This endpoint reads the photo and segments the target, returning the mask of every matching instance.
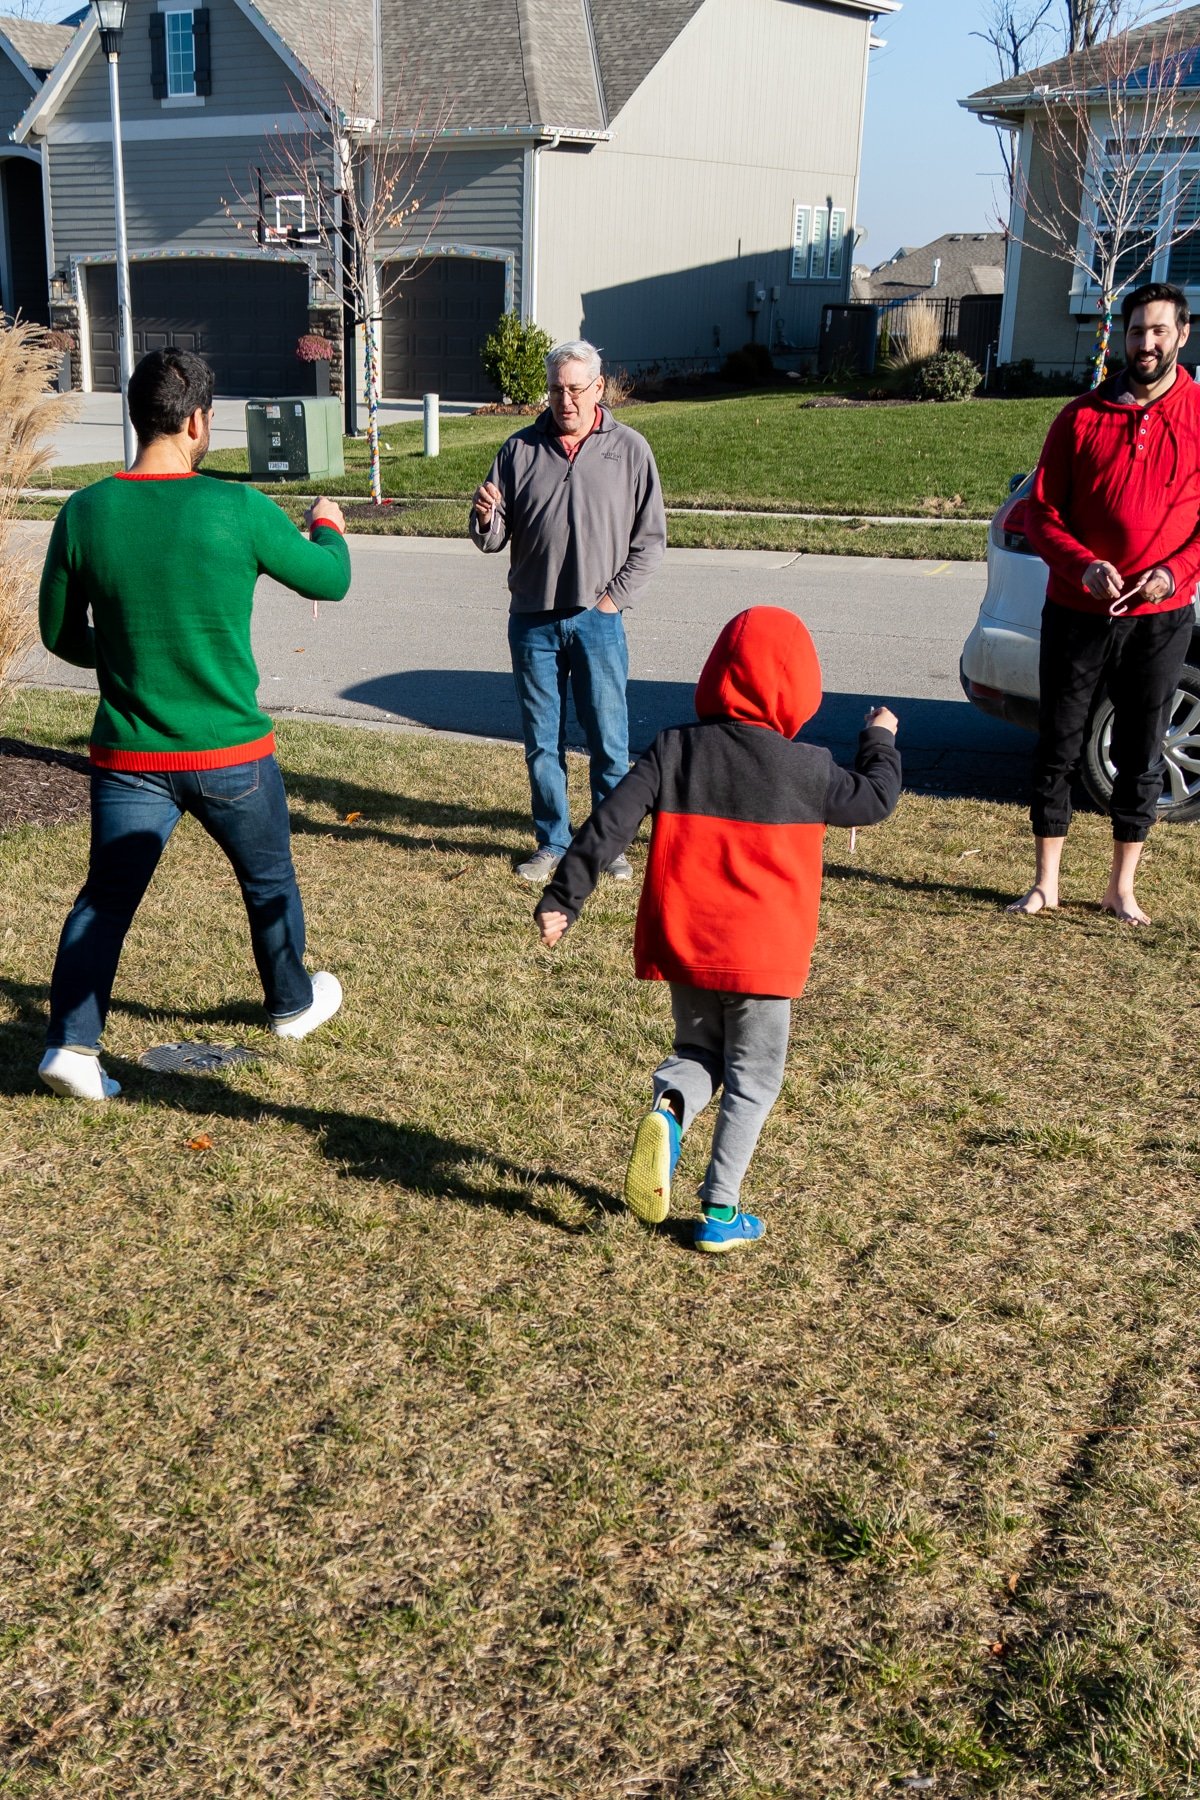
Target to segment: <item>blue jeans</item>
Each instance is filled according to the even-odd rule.
[[[590,755],[589,771],[593,811],[629,770],[627,693],[628,655],[622,615],[593,608],[569,617],[556,617],[538,613],[509,615],[509,645],[522,723],[537,846],[562,856],[571,841],[568,801],[566,743],[568,684]]]
[[[282,778],[274,756],[212,770],[159,772],[98,769],[91,771],[91,849],[87,878],[62,931],[51,984],[48,1046],[98,1050],[124,940],[172,831],[185,811],[193,814],[228,857],[240,885],[249,920],[253,952],[263,986],[267,1010],[274,1018],[297,1014],[312,1004],[312,983],[302,963],[305,942],[304,916],[290,852],[290,824]]]

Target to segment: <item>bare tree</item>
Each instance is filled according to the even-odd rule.
[[[1065,19],[1065,47],[1069,54],[1088,49],[1117,32],[1121,25],[1123,13],[1127,10],[1125,0],[1062,0]]]
[[[1010,79],[1041,60],[1046,46],[1046,21],[1056,0],[1032,0],[1032,4],[1022,5],[1019,0],[991,0],[991,6],[982,29],[969,34],[988,43],[993,49],[1001,81]],[[997,124],[995,128],[1005,172],[1006,191],[1011,199],[1016,158],[1015,137],[1012,128]]]
[[[254,231],[262,247],[283,254],[305,251],[363,335],[364,375],[372,499],[383,504],[378,413],[381,382],[379,330],[386,302],[399,290],[430,243],[441,205],[431,194],[436,143],[450,106],[412,99],[407,82],[401,81],[382,118],[376,74],[367,54],[347,44],[332,11],[326,30],[318,36],[315,54],[304,59],[314,85],[293,97],[291,128],[273,133],[266,162],[252,170],[223,207],[237,231]],[[343,372],[346,382],[357,380],[353,365]]]
[[[1040,165],[1035,176],[1017,169],[1009,231],[1019,242],[1070,266],[1082,287],[1096,289],[1098,315],[1092,385],[1105,378],[1115,296],[1122,289],[1150,276],[1157,260],[1172,265],[1172,253],[1200,228],[1200,140],[1183,124],[1187,108],[1184,93],[1190,43],[1173,15],[1154,23],[1131,27],[1070,55],[1043,72],[1053,78],[1035,88],[1026,121]]]

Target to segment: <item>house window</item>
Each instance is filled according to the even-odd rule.
[[[154,97],[167,102],[202,99],[212,93],[210,49],[210,8],[185,9],[165,7],[150,15],[151,84]]]
[[[832,281],[841,279],[843,270],[846,217],[845,211],[841,209],[833,209],[829,216],[829,252],[827,278]]]
[[[189,11],[169,12],[165,15],[167,77],[167,92],[170,97],[194,95],[196,91],[193,13]]]
[[[794,282],[805,278],[807,274],[807,263],[809,244],[810,218],[810,207],[798,204],[794,210],[793,241],[792,258],[790,279]]]

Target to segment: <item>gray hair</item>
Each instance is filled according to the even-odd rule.
[[[584,340],[574,340],[561,343],[553,348],[544,361],[548,384],[552,383],[555,375],[562,365],[569,361],[577,361],[585,365],[589,381],[593,381],[600,377],[602,371],[601,356],[596,347]]]

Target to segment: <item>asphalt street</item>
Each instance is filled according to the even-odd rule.
[[[671,550],[641,602],[626,615],[630,655],[631,744],[640,748],[662,727],[691,717],[695,677],[722,623],[749,604],[769,603],[799,612],[813,632],[824,674],[825,699],[806,735],[848,758],[867,707],[885,701],[899,713],[907,785],[923,791],[1024,800],[1031,740],[1025,733],[979,715],[961,696],[958,658],[984,589],[983,565],[750,552]],[[254,634],[264,707],[278,718],[293,714],[396,729],[421,727],[508,740],[520,738],[506,643],[505,557],[483,557],[468,541],[351,537],[354,577],[346,601],[317,607],[265,581],[258,588]],[[92,686],[92,677],[38,651],[28,660],[22,678],[30,684]],[[49,528],[29,524],[22,531],[33,549],[45,542]]]

